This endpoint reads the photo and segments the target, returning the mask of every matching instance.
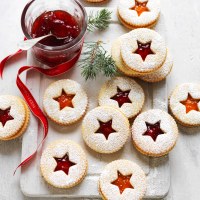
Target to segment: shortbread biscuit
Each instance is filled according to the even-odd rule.
[[[88,167],[86,155],[82,148],[77,144],[74,142],[70,140],[59,140],[57,141],[52,142],[54,143],[49,144],[42,154],[41,159],[40,166],[42,175],[44,178],[46,182],[55,187],[60,188],[69,188],[73,187],[81,182],[85,176],[87,172],[87,165]]]
[[[171,112],[175,118],[178,122],[185,126],[192,126],[190,127],[196,126],[200,126],[200,84],[198,83],[183,83],[185,84],[178,85],[173,91],[169,99],[169,107]]]
[[[127,140],[130,134],[129,123],[128,119],[118,110],[112,107],[104,106],[100,107],[98,107],[88,112],[83,121],[82,126],[82,135],[85,142],[90,148],[97,152],[102,153],[113,153],[119,150],[123,147]]]
[[[134,117],[141,111],[144,104],[145,97],[144,92],[141,86],[134,80],[130,78],[126,77],[116,77],[106,82],[102,87],[99,94],[99,105],[102,106],[110,106],[120,110],[127,118],[132,118]]]
[[[144,197],[146,190],[147,186],[147,182],[145,174],[141,168],[136,164],[135,163],[128,160],[117,160],[108,164],[105,168],[100,176],[99,181],[99,192],[103,199],[108,200],[140,200]]]
[[[84,115],[86,111],[88,104],[88,98],[86,92],[85,92],[80,84],[72,80],[67,79],[63,79],[55,82],[50,85],[46,90],[44,95],[43,102],[44,110],[48,117],[55,122],[62,125],[68,125],[76,122],[81,119]]]
[[[143,154],[150,156],[157,157],[162,156],[167,154],[172,150],[175,145],[178,138],[178,129],[177,125],[175,121],[169,114],[164,111],[157,109],[153,109],[148,111],[147,111],[140,114],[135,120],[132,126],[132,135],[133,143],[137,149],[138,150]]]

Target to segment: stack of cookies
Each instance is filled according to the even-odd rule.
[[[114,60],[119,71],[128,76],[137,77],[145,81],[150,82],[157,82],[162,80],[166,78],[166,77],[170,72],[172,68],[173,64],[171,57],[167,48],[164,40],[162,36],[155,31],[150,29],[144,28],[140,28],[132,31],[121,36],[114,41],[112,45],[112,56]]]

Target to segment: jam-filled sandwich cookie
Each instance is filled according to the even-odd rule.
[[[72,80],[67,79],[63,79],[55,82],[50,85],[46,90],[44,96],[43,103],[44,109],[48,117],[55,122],[62,125],[68,125],[74,123],[80,119],[82,118],[86,111],[88,103],[88,98],[86,93],[83,89],[80,84]]]
[[[116,77],[106,82],[102,87],[100,91],[99,98],[99,105],[102,106],[111,106],[120,110],[126,117],[131,118],[135,117],[142,109],[144,102],[145,97],[144,92],[141,86],[132,79],[127,77]]]
[[[145,28],[139,28],[141,29],[136,29],[124,35],[120,44],[121,56],[124,63],[128,68],[142,75],[148,73],[153,72],[159,69],[164,63],[166,59],[167,54],[167,50],[165,42],[161,35],[156,32],[156,31]]]
[[[160,0],[120,0],[120,2],[118,6],[118,15],[119,19],[122,23],[122,24],[128,28],[132,29],[139,28],[150,28],[154,26],[156,24],[160,14]]]
[[[142,113],[136,118],[133,124],[132,129],[132,136],[133,142],[136,148],[142,153],[149,156],[153,156],[155,157],[162,156],[169,153],[170,150],[175,146],[178,136],[178,130],[177,125],[175,121],[169,114],[164,111],[158,109],[154,109]]]
[[[15,96],[7,95],[1,95],[0,98],[0,140],[11,140],[16,138],[22,135],[25,131],[28,125],[30,116],[30,112],[26,103],[20,98]]]
[[[83,138],[86,144],[92,149],[97,152],[102,153],[111,153],[115,152],[119,150],[123,147],[129,136],[130,135],[129,122],[125,115],[118,110],[112,107],[102,106],[103,107],[98,107],[90,111],[85,117],[82,124],[82,132]]]
[[[74,186],[80,183],[84,178],[87,172],[87,167],[88,167],[86,155],[85,153],[79,145],[72,141],[68,140],[59,140],[52,143],[46,148],[42,154],[41,159],[40,166],[42,175],[46,182],[55,187],[60,188],[69,188]]]
[[[100,176],[99,183],[99,192],[103,199],[108,200],[140,200],[144,197],[146,190],[147,185],[145,173],[143,171],[138,165],[133,162],[126,160],[116,160],[107,165],[104,170]]]
[[[166,59],[163,65],[157,70],[153,72],[147,73],[139,73],[135,71],[134,71],[126,66],[122,59],[120,49],[121,42],[122,38],[127,34],[124,34],[116,39],[112,44],[111,52],[113,60],[115,61],[116,66],[120,72],[128,76],[135,77],[137,77],[147,82],[157,82],[161,81],[167,77],[167,76],[171,71],[173,65],[173,61],[171,56],[169,52],[169,50],[167,50],[167,54]]]
[[[169,99],[169,107],[171,111],[171,112],[177,121],[183,125],[188,126],[200,126],[200,84],[196,83],[185,83],[176,87],[172,93]]]

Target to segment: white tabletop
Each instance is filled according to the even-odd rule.
[[[162,13],[164,14],[166,24],[168,45],[174,58],[174,67],[172,72],[168,79],[168,93],[170,93],[177,84],[185,82],[199,81],[200,75],[200,30],[199,26],[200,18],[200,0],[175,0],[162,0]],[[175,200],[199,200],[200,176],[200,130],[196,130],[189,134],[187,129],[180,128],[180,136],[177,144],[173,151],[170,154],[171,178],[171,187],[173,198]],[[0,142],[0,200],[32,200],[35,198],[24,197],[20,190],[19,179],[20,175],[19,171],[14,177],[12,176],[14,168],[20,163],[21,149],[21,138],[14,141],[4,142]],[[20,23],[20,16],[23,8],[27,1],[28,0],[0,0],[0,11],[1,15],[0,20],[0,25],[1,29],[0,34],[0,59],[17,50],[17,42],[23,39]],[[16,61],[12,60],[7,66],[4,75],[4,79],[0,81],[0,94],[9,94],[20,95],[15,83],[17,69],[21,66],[26,64],[26,57],[24,53]],[[104,5],[115,6],[118,0],[113,0]],[[37,198],[34,200],[43,200]]]

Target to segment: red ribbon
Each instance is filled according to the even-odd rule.
[[[6,62],[13,57],[14,57],[24,51],[20,49],[20,50],[17,51],[17,52],[6,57],[0,62],[0,73],[1,79],[3,76],[3,72]]]
[[[30,70],[34,70],[39,72],[44,75],[52,77],[60,75],[66,72],[70,69],[72,68],[79,58],[81,53],[82,48],[81,48],[78,54],[72,58],[72,59],[53,68],[45,69],[39,67],[33,66],[24,66],[19,69],[17,76],[16,83],[24,98],[29,106],[30,109],[35,116],[39,119],[43,126],[43,131],[44,133],[42,141],[39,143],[34,153],[20,163],[14,172],[14,174],[16,173],[17,169],[23,166],[29,162],[36,154],[40,146],[42,145],[46,138],[48,134],[48,122],[46,117],[36,101],[29,90],[21,80],[20,78],[20,74],[21,74],[25,71]],[[0,74],[2,77],[4,67],[7,61],[11,58],[22,52],[22,50],[18,50],[15,54],[8,56],[1,61],[0,66]]]

